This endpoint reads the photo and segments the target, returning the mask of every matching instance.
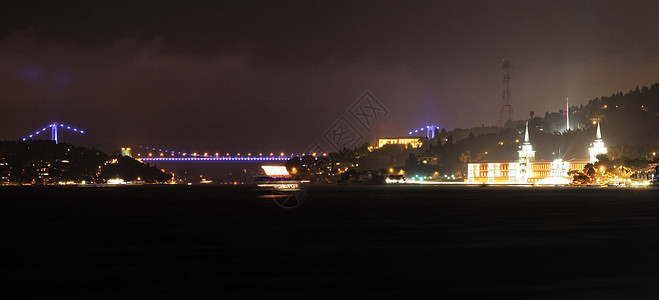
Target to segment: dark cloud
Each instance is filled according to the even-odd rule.
[[[378,135],[403,135],[411,128],[434,122],[449,128],[495,124],[501,95],[501,59],[509,57],[514,66],[511,82],[514,117],[523,119],[531,109],[537,113],[560,109],[566,96],[574,103],[659,81],[659,4],[655,1],[360,1],[354,2],[310,1],[182,1],[36,2],[3,2],[0,6],[0,89],[0,139],[16,139],[45,122],[69,120],[104,138],[98,145],[107,151],[125,144],[156,144],[184,150],[235,151],[303,151],[338,119],[363,92],[370,89],[392,113],[373,128]]]
[[[441,61],[441,56],[490,53],[494,50],[505,51],[522,48],[537,54],[586,55],[585,51],[600,53],[623,52],[634,46],[636,51],[656,51],[657,44],[656,30],[658,26],[655,20],[658,4],[654,1],[457,1],[190,1],[63,1],[21,2],[3,6],[4,35],[30,29],[39,40],[72,43],[84,47],[94,47],[125,38],[147,41],[157,37],[162,39],[168,50],[181,53],[204,54],[231,51],[252,51],[265,61],[294,62],[323,59],[333,56],[339,59],[375,59],[381,62],[413,61],[418,64],[429,61]]]

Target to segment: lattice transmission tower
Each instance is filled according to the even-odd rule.
[[[503,75],[503,84],[502,99],[498,124],[499,127],[504,127],[507,122],[512,120],[512,116],[513,112],[512,107],[510,100],[511,99],[510,84],[510,71],[511,65],[509,59],[504,59],[502,63]]]

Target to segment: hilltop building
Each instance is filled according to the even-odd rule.
[[[120,152],[121,156],[133,157],[132,156],[131,148],[129,147],[122,147]]]
[[[419,137],[403,137],[399,138],[379,138],[378,141],[378,147],[376,148],[380,148],[386,145],[404,145],[406,149],[408,146],[412,148],[418,148],[422,146],[424,141],[424,139]]]

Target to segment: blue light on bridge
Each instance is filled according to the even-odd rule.
[[[300,155],[291,154],[290,156],[285,156],[282,152],[280,156],[272,156],[273,152],[270,156],[263,156],[263,152],[260,152],[258,156],[252,156],[250,151],[247,156],[243,156],[238,152],[235,156],[231,156],[230,153],[226,153],[226,155],[220,156],[219,152],[215,152],[215,155],[209,155],[207,151],[202,154],[196,152],[189,156],[187,152],[183,152],[166,149],[164,150],[161,148],[142,146],[137,146],[148,151],[157,151],[161,153],[149,153],[149,157],[142,157],[139,153],[135,158],[144,162],[157,161],[163,162],[168,161],[175,162],[216,161],[220,162],[237,161],[247,162],[252,161],[287,161],[292,157],[296,157]],[[165,153],[171,154],[171,157],[164,157]],[[182,157],[174,157],[176,154],[184,156]]]
[[[84,134],[84,130],[79,130],[76,128],[71,129],[71,126],[66,126],[63,124],[57,122],[53,122],[53,123],[39,130],[25,138],[21,140],[25,141],[34,137],[47,130],[45,129],[47,128],[51,128],[52,133],[51,134],[51,140],[55,141],[55,143],[58,143],[58,126],[76,132],[83,134]]]
[[[426,136],[428,139],[432,139],[435,138],[435,130],[441,129],[439,128],[441,127],[434,125],[427,125],[425,126],[420,128],[413,131],[409,131],[408,134],[408,135],[412,135],[413,133],[417,133],[420,131],[426,131]]]
[[[147,162],[152,161],[286,161],[290,159],[287,157],[172,157],[149,157],[147,158],[137,158],[138,160]]]

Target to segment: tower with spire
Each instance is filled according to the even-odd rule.
[[[602,139],[601,131],[600,127],[600,123],[598,120],[597,125],[596,140],[592,143],[592,147],[589,148],[590,163],[594,163],[598,160],[596,156],[600,154],[606,154],[607,152],[607,148],[606,148]]]
[[[519,155],[519,171],[518,182],[522,183],[526,183],[528,178],[532,175],[531,163],[535,160],[535,152],[530,142],[529,133],[528,122],[527,120],[525,127],[525,134],[524,141],[521,147],[521,150],[518,151]]]

